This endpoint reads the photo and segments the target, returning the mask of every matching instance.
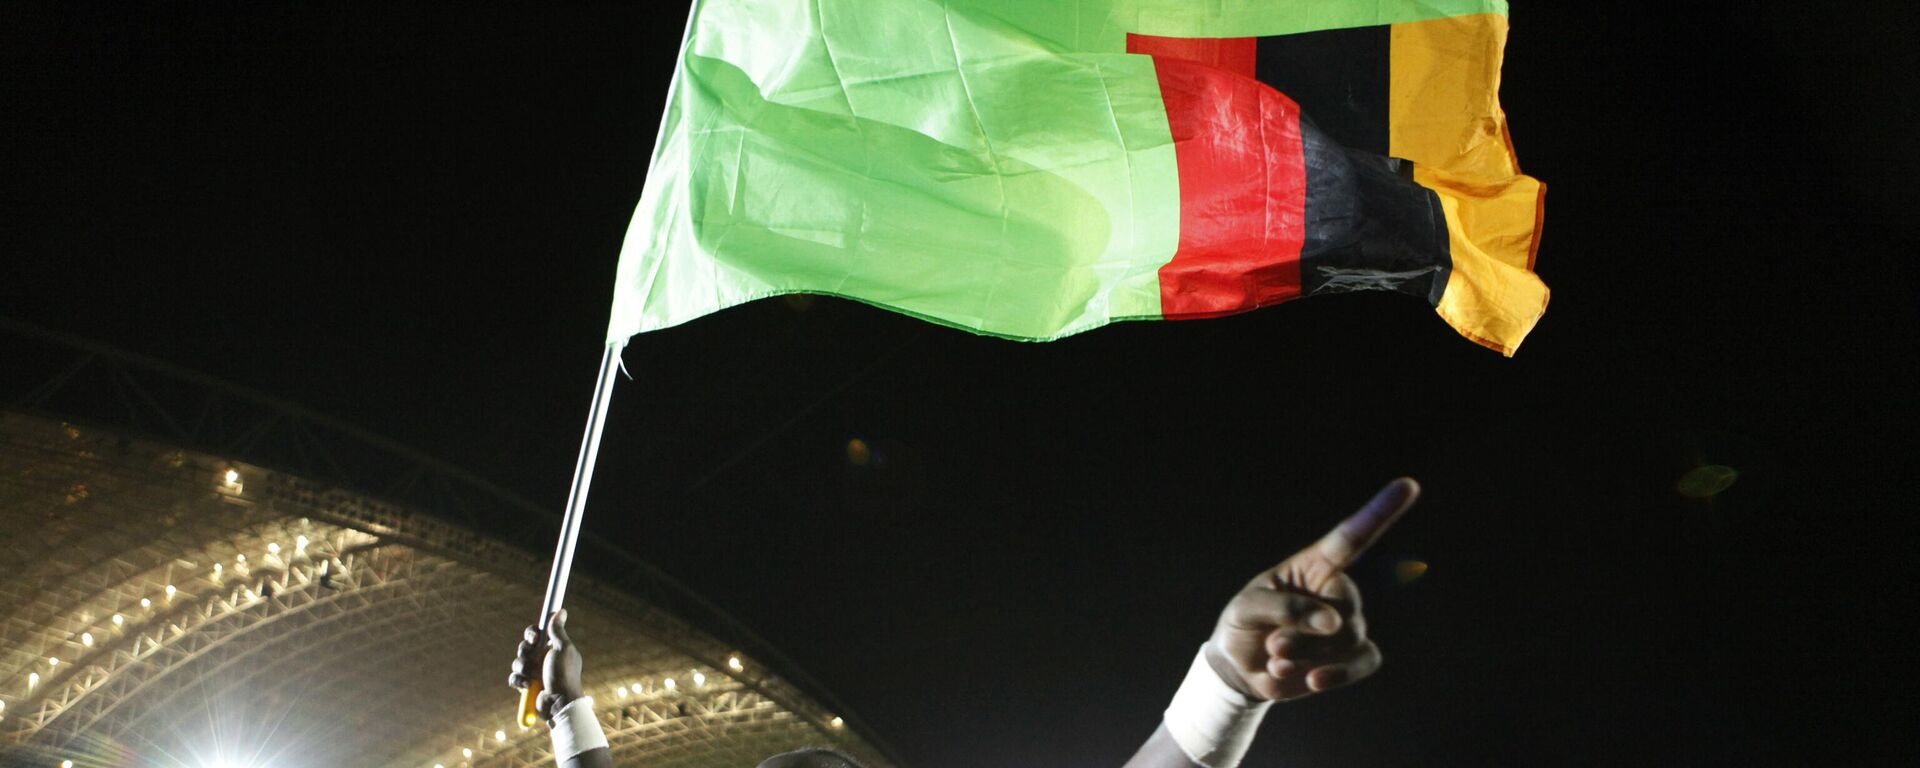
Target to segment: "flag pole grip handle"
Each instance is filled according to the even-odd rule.
[[[520,714],[518,721],[522,730],[534,727],[540,723],[541,717],[538,711],[538,703],[543,687],[542,680],[532,678],[521,692],[519,708]]]

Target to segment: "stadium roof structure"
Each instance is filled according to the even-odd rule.
[[[505,678],[518,636],[541,601],[547,562],[517,547],[417,509],[291,473],[38,414],[0,410],[0,753],[14,764],[287,768],[330,766],[552,766],[545,729],[519,730]],[[615,583],[575,571],[567,602],[573,636],[588,653],[585,683],[620,764],[744,768],[773,753],[808,746],[832,746],[881,768],[896,762],[846,711],[751,633],[655,572],[637,569],[638,584]]]

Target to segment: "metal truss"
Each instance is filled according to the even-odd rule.
[[[295,746],[294,765],[473,766],[550,766],[546,734],[510,727],[512,696],[503,684],[513,645],[537,596],[544,565],[527,552],[405,507],[295,475],[57,421],[0,410],[0,751],[133,760],[133,764],[188,765],[202,733],[219,738],[229,720]],[[728,640],[615,584],[579,577],[568,607],[593,658],[588,683],[619,761],[691,768],[747,765],[771,753],[808,745],[835,745],[882,768],[894,762],[832,707],[774,669],[756,641]]]
[[[203,493],[213,457],[243,458],[281,472],[248,472],[244,494],[229,494],[230,501],[307,510],[302,514],[452,556],[517,581],[527,572],[545,573],[547,561],[501,542],[552,541],[559,525],[558,504],[542,504],[408,446],[274,396],[158,359],[0,316],[0,409],[66,422],[111,426],[111,434],[78,427],[88,455],[50,454],[44,460],[86,467],[123,455],[132,438],[151,438],[139,481],[122,504],[146,506],[158,519],[170,514],[163,505],[142,500],[157,482],[177,493]],[[673,642],[693,626],[728,639],[730,645],[707,653],[744,653],[784,670],[784,680],[845,715],[826,688],[741,623],[670,576],[588,531],[580,541],[582,564],[600,564],[600,579],[573,585],[569,597],[596,590],[592,598],[619,601],[624,608],[648,611],[646,622],[663,641]],[[76,559],[61,543],[36,541],[49,563],[89,563],[71,572],[90,571],[98,560]],[[55,511],[74,490],[70,484],[24,501]],[[82,489],[96,497],[105,490],[96,484]],[[146,525],[143,536],[168,532]],[[0,535],[0,553],[14,544]],[[117,527],[139,522],[131,513]]]

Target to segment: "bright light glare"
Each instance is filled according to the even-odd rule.
[[[739,657],[733,656],[728,659],[727,663],[729,668],[736,672],[743,671],[743,665]]]
[[[471,759],[473,755],[473,752],[471,748],[463,748],[462,751],[463,758]]]
[[[236,469],[229,468],[224,475],[225,484],[231,485],[236,484],[239,480],[239,474]]]
[[[667,690],[671,691],[676,689],[677,684],[675,678],[667,678],[664,682],[664,686]]]
[[[142,608],[151,608],[152,601],[148,598],[143,598],[139,601]]]
[[[695,672],[693,676],[693,679],[696,686],[704,686],[706,682],[706,678],[703,673]]]
[[[504,730],[495,730],[494,737],[497,742],[504,742],[506,739],[506,734]]]
[[[82,643],[84,647],[92,647],[94,643],[94,639],[91,633],[83,633],[81,637]]]
[[[840,728],[844,726],[844,722],[841,717],[835,716],[829,722],[830,726],[836,728]]]
[[[111,620],[116,627],[124,625],[124,618],[122,614],[114,613]]]
[[[267,548],[270,555],[271,554],[278,555],[282,549],[278,543],[269,543]]]
[[[164,587],[165,594],[169,598],[174,597],[177,592],[176,586],[169,584]]]
[[[61,661],[56,657],[49,657],[48,663],[50,667],[57,667]]]

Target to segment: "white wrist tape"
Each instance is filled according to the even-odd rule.
[[[1265,714],[1273,702],[1255,700],[1230,687],[1207,662],[1203,646],[1165,713],[1165,725],[1173,739],[1193,761],[1208,768],[1235,768],[1245,755]]]
[[[593,697],[582,697],[568,703],[553,715],[551,722],[551,737],[555,762],[563,761],[594,749],[608,747],[608,742],[593,710]]]

